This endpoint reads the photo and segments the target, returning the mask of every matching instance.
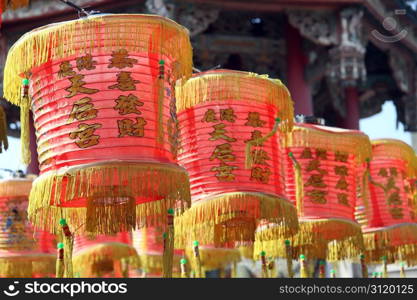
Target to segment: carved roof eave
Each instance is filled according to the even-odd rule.
[[[30,22],[34,19],[49,17],[54,17],[64,15],[70,13],[74,11],[74,9],[63,3],[58,1],[49,1],[45,3],[45,1],[32,1],[30,6],[21,8],[14,10],[9,10],[5,11],[2,15],[2,26],[6,27],[8,24],[23,23]],[[82,7],[95,7],[120,3],[122,3],[125,1],[109,0],[78,0],[73,2]]]
[[[365,6],[372,15],[382,24],[383,20],[387,17],[387,11],[391,11],[387,8],[386,2],[379,0],[367,0],[363,2]],[[415,53],[417,53],[417,37],[412,33],[405,36],[400,42],[406,46]],[[417,25],[416,20],[407,15],[410,20],[410,24],[417,32]],[[397,32],[392,34],[396,34],[400,33],[401,29],[400,27]]]

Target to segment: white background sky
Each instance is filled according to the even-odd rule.
[[[360,129],[370,136],[371,139],[384,138],[394,138],[399,139],[411,145],[411,134],[408,132],[404,132],[402,123],[396,129],[396,113],[394,105],[391,101],[387,101],[383,106],[382,112],[378,114],[360,121]],[[23,165],[20,162],[20,141],[16,138],[9,138],[9,150],[4,153],[0,154],[0,168],[6,168],[14,170],[21,169],[25,169]]]

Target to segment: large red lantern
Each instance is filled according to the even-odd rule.
[[[281,81],[250,73],[227,70],[218,70],[197,74],[187,81],[178,83],[176,91],[178,118],[180,126],[182,151],[179,157],[179,163],[189,171],[192,199],[192,207],[182,215],[176,228],[179,235],[189,241],[191,228],[195,235],[193,238],[204,244],[223,244],[228,242],[253,240],[257,220],[264,218],[275,220],[282,223],[287,235],[295,232],[298,225],[294,206],[282,196],[284,179],[281,171],[280,150],[278,140],[273,136],[278,130],[286,132],[292,129],[293,115],[293,105],[288,91]]]
[[[190,75],[192,67],[192,53],[187,30],[174,22],[158,16],[144,15],[98,15],[86,18],[44,26],[26,34],[10,49],[5,66],[4,95],[11,102],[21,107],[23,156],[28,159],[28,109],[32,109],[36,130],[40,169],[40,176],[34,183],[30,196],[29,216],[35,226],[57,232],[60,218],[65,218],[71,228],[77,228],[84,225],[87,231],[99,234],[108,234],[134,228],[136,224],[165,224],[167,209],[179,203],[181,208],[189,204],[189,183],[186,171],[176,164],[177,135],[177,121],[175,111],[174,84],[177,78]]]
[[[366,186],[366,160],[371,156],[371,145],[368,137],[360,131],[348,130],[312,124],[297,124],[283,141],[285,148],[284,152],[285,186],[286,195],[297,207],[300,225],[300,230],[290,241],[294,258],[301,254],[308,255],[308,258],[326,258],[328,242],[336,243],[343,241],[345,246],[352,250],[343,252],[343,254],[358,255],[363,251],[363,243],[360,225],[355,220],[354,214],[358,196],[358,190],[363,191]],[[283,256],[286,244],[282,241],[259,243],[257,250],[265,247],[271,251],[272,255]],[[275,231],[283,230],[278,225],[265,223],[259,228],[257,234],[269,235],[273,236]],[[343,259],[347,256],[340,256],[336,259]]]
[[[27,219],[28,196],[32,185],[32,179],[24,178],[0,180],[0,277],[29,277],[50,276],[55,273],[55,252],[51,253],[50,236],[45,233],[34,233],[32,228]]]
[[[162,274],[164,266],[164,229],[157,227],[150,227],[137,230],[133,233],[133,244],[137,252],[140,263],[140,267],[146,277],[162,277]],[[180,261],[184,256],[184,251],[179,249],[175,249],[173,255],[173,277],[180,277]]]
[[[75,235],[73,261],[74,274],[83,277],[103,277],[111,274],[115,277],[127,277],[129,270],[129,266],[136,266],[138,262],[137,259],[137,254],[134,248],[133,248],[131,239],[128,233],[123,232],[113,236],[106,236],[102,235],[94,237]]]
[[[372,159],[369,165],[370,173],[369,187],[370,193],[370,202],[362,214],[365,220],[363,230],[367,257],[369,261],[380,261],[382,256],[386,260],[391,261],[404,259],[410,262],[415,259],[417,240],[417,234],[415,190],[415,182],[417,166],[417,159],[413,149],[402,141],[391,139],[372,140]]]

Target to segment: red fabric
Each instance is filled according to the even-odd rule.
[[[128,58],[138,60],[132,67],[126,67],[122,69],[108,67],[112,57],[108,55],[93,55],[93,60],[97,62],[95,69],[77,71],[75,57],[70,57],[64,60],[49,62],[33,70],[31,79],[30,92],[32,98],[35,127],[37,132],[39,157],[41,173],[66,167],[112,160],[158,162],[174,162],[168,143],[161,144],[157,142],[156,137],[158,123],[156,82],[159,72],[159,57],[149,57],[143,53],[129,53]],[[83,87],[99,91],[93,94],[80,93],[72,97],[67,98],[71,93],[66,90],[71,86],[70,76],[60,78],[57,74],[63,61],[68,61],[73,66],[73,71],[84,76],[81,80],[86,83]],[[70,139],[70,133],[75,131],[81,123],[90,124],[100,124],[102,127],[95,129],[94,134],[99,136],[99,144],[85,148],[80,148],[76,143],[77,139]],[[138,117],[143,117],[147,122],[144,126],[144,137],[128,136],[119,137],[118,120],[127,119],[134,120]],[[86,97],[91,98],[91,103],[97,111],[96,116],[92,119],[80,121],[70,117],[75,102]],[[141,114],[133,113],[122,115],[115,108],[118,96],[135,96],[144,105],[135,107]],[[117,84],[117,74],[121,72],[131,72],[131,79],[141,81],[134,84],[136,90],[123,91],[109,87]],[[172,96],[169,83],[165,80],[164,106],[163,111],[165,141],[168,140],[166,122],[170,117],[169,103]],[[165,74],[169,73],[171,69],[169,58],[164,58],[165,64]]]
[[[253,164],[252,168],[245,169],[245,141],[250,140],[253,131],[258,130],[264,136],[272,130],[278,110],[275,106],[265,103],[244,101],[244,93],[241,100],[213,101],[196,105],[179,113],[178,118],[180,125],[183,152],[179,157],[179,163],[185,167],[189,173],[191,187],[192,201],[197,202],[208,197],[230,192],[261,192],[273,195],[283,195],[283,180],[282,175],[279,171],[281,167],[279,146],[276,137],[272,137],[263,143],[263,147],[253,146],[251,150],[264,150],[270,158],[265,161],[267,165]],[[235,161],[223,160],[226,164],[234,168],[231,172],[234,180],[224,181],[215,175],[221,172],[212,169],[220,166],[222,160],[218,158],[210,159],[218,146],[224,144],[229,144]],[[265,184],[251,177],[251,172],[254,167],[269,168],[270,172],[269,179]],[[226,126],[222,129],[227,137],[237,141],[228,141],[223,138],[215,140],[210,140],[215,126],[222,123]],[[264,123],[264,127],[254,127],[246,125],[249,112],[259,113],[260,119]],[[220,110],[233,109],[235,117],[235,122],[220,119]],[[209,110],[213,110],[217,121],[213,122],[202,121]]]

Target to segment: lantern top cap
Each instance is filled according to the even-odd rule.
[[[380,157],[397,159],[406,161],[408,166],[408,175],[413,177],[417,175],[417,158],[416,154],[414,150],[411,146],[404,142],[400,140],[394,139],[379,139],[371,141],[372,147],[372,156],[374,160]],[[372,159],[371,162],[372,165]]]
[[[0,180],[0,197],[9,197],[28,196],[30,192],[32,185],[33,179],[31,178],[13,178],[9,179],[6,179]]]
[[[176,62],[175,78],[192,76],[192,50],[188,30],[170,19],[155,15],[135,14],[102,14],[74,20],[47,25],[33,30],[23,35],[10,49],[6,61],[4,71],[4,97],[12,103],[20,106],[31,104],[21,98],[21,86],[23,77],[29,79],[32,72],[45,63],[52,61],[66,59],[73,60],[79,56],[106,51],[110,53],[117,50],[124,49],[133,53],[147,52],[158,55],[165,63]]]
[[[278,112],[276,117],[280,119],[282,128],[291,130],[293,124],[294,112],[293,102],[287,88],[280,80],[269,78],[268,75],[260,75],[255,73],[223,69],[218,69],[194,74],[189,80],[178,80],[176,88],[177,109],[179,112],[201,104],[207,104],[211,102],[218,104],[229,100],[237,101],[265,103],[275,106]]]
[[[291,134],[292,138],[285,141],[285,147],[295,147],[318,148],[335,153],[346,154],[352,154],[357,163],[363,163],[372,155],[372,149],[369,137],[364,133],[357,130],[349,130],[333,127],[310,124],[295,124],[294,128]]]

